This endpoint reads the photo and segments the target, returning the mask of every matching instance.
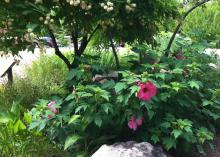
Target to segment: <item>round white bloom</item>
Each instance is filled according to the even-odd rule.
[[[43,0],[35,0],[35,3],[38,4],[42,4],[43,2]]]
[[[5,0],[5,3],[10,3],[10,0]]]
[[[134,8],[137,6],[135,5],[137,4],[133,3],[130,5]]]
[[[105,4],[103,3],[99,4],[102,5],[100,6],[104,8]]]
[[[42,21],[45,19],[42,17],[40,17],[39,20]]]
[[[106,5],[103,7],[106,11],[108,8],[108,6]]]

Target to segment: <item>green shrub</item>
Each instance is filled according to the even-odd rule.
[[[3,102],[4,106],[10,106],[13,102],[14,101],[20,100],[22,105],[23,105],[29,108],[31,104],[33,104],[37,99],[44,98],[48,98],[53,95],[56,94],[64,95],[66,92],[64,85],[65,86],[66,77],[67,73],[67,69],[65,65],[54,55],[52,56],[41,56],[39,60],[33,62],[33,65],[29,68],[26,69],[26,77],[24,78],[15,78],[14,82],[12,86],[3,86],[3,87],[0,92],[0,102]]]
[[[51,143],[50,142],[47,137],[43,136],[42,133],[41,133],[34,131],[30,131],[27,129],[27,125],[32,122],[31,121],[31,117],[29,117],[27,113],[23,113],[20,105],[16,103],[13,103],[12,107],[9,109],[5,110],[1,110],[0,115],[0,151],[1,157],[28,157],[32,156],[43,157],[48,156],[46,157],[51,157],[55,155],[61,157],[66,156],[66,153],[62,151],[55,145]]]
[[[208,3],[206,6],[198,8],[191,13],[187,18],[186,21],[183,26],[183,33],[190,36],[192,38],[200,41],[203,40],[210,40],[208,41],[214,40],[218,40],[219,43],[220,37],[219,39],[220,33],[220,22],[219,24],[220,18],[220,6],[219,2],[215,1],[214,2]]]
[[[113,55],[112,49],[107,49],[103,48],[99,49],[95,47],[88,47],[86,50],[84,57],[85,60],[87,60],[83,63],[88,64],[97,64],[104,68],[111,69],[115,69],[116,67],[115,59]],[[130,60],[129,57],[137,57],[137,55],[133,53],[133,52],[129,50],[129,47],[126,48],[122,50],[117,49],[117,54],[119,59],[120,65],[120,66],[125,67],[129,65],[128,62]]]
[[[83,65],[70,71],[68,77],[69,81],[73,80],[74,90],[66,97],[53,97],[49,100],[40,100],[32,110],[33,123],[30,126],[31,129],[36,127],[40,130],[44,129],[52,139],[56,139],[58,143],[76,155],[82,154],[87,156],[102,144],[128,140],[145,141],[162,144],[166,150],[177,149],[180,153],[190,151],[192,147],[197,147],[199,152],[203,152],[202,146],[205,142],[209,142],[214,139],[215,129],[215,122],[220,118],[219,97],[219,80],[220,72],[208,64],[212,63],[216,63],[217,59],[202,53],[206,45],[195,43],[187,43],[190,45],[179,44],[178,51],[183,57],[174,56],[167,59],[158,54],[157,63],[149,64],[138,64],[137,58],[131,62],[131,65],[120,71],[119,79],[109,79],[98,82],[93,82],[92,77],[98,73],[104,73],[110,70],[92,65],[89,69]],[[155,87],[151,86],[144,92],[149,92],[152,98],[147,101],[142,100],[140,92],[142,85],[149,81],[157,87],[157,93],[155,97]],[[155,50],[148,51],[144,53],[157,52],[159,48]],[[178,42],[182,43],[182,39]]]

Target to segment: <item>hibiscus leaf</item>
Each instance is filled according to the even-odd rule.
[[[80,115],[73,115],[68,122],[68,124],[70,124],[74,122],[80,118]]]
[[[182,133],[182,131],[180,130],[174,129],[176,130],[173,130],[171,134],[173,135],[176,140]]]
[[[200,86],[201,86],[201,82],[192,80],[192,81],[189,82],[188,84],[189,84],[191,88],[195,88],[195,89],[199,90]]]
[[[160,141],[159,137],[157,135],[153,135],[152,134],[151,139],[154,143],[155,144]]]
[[[128,89],[132,90],[130,91],[130,95],[133,95],[134,93],[139,91],[140,89],[140,87],[138,86],[133,86]]]
[[[150,121],[152,119],[155,114],[155,112],[151,110],[148,110],[148,114]]]
[[[76,135],[71,135],[73,136],[68,136],[66,140],[65,141],[64,150],[65,150],[77,142],[80,138],[80,136]]]
[[[204,106],[213,105],[213,102],[208,100],[203,100],[202,105]]]
[[[163,138],[163,145],[165,146],[166,150],[169,150],[174,147],[175,149],[176,145],[176,141],[172,138],[168,137],[164,137],[166,138]]]
[[[128,88],[127,87],[125,83],[119,82],[119,84],[118,82],[114,88],[116,93],[118,93],[124,89]]]
[[[100,127],[101,127],[102,123],[102,120],[100,116],[96,116],[94,121],[97,126]]]

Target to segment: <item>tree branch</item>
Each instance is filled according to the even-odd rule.
[[[165,51],[165,56],[168,57],[169,57],[170,50],[173,42],[176,36],[176,35],[180,29],[183,23],[186,18],[193,10],[202,5],[208,2],[209,1],[211,0],[204,0],[200,2],[199,2],[194,6],[187,11],[180,20],[180,21],[175,30],[172,36],[171,37],[167,47]]]
[[[64,61],[64,62],[67,66],[69,70],[71,67],[71,65],[68,59],[63,55],[59,49],[55,36],[52,31],[48,26],[47,28],[50,36],[55,50],[55,54]]]
[[[83,36],[81,44],[78,51],[77,56],[80,57],[83,53],[85,49],[88,44],[87,35]]]
[[[88,44],[91,40],[94,35],[98,29],[99,27],[99,26],[98,24],[92,32],[90,36],[89,35],[89,39],[87,35],[83,36],[83,38],[80,46],[78,52],[78,56],[80,57],[83,53]]]
[[[117,70],[120,69],[120,65],[117,53],[113,42],[113,36],[111,30],[109,33],[110,44],[112,48],[113,54],[115,59],[116,65]]]
[[[92,32],[88,39],[88,44],[92,38],[98,29],[99,29],[100,25],[97,25],[93,31]]]
[[[71,37],[72,42],[74,46],[74,53],[77,54],[78,54],[78,34],[79,33],[75,32],[76,33],[72,32]]]

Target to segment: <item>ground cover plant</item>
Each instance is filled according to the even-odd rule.
[[[59,149],[59,147],[51,143],[50,142],[47,137],[45,137],[42,133],[34,131],[28,131],[28,126],[31,122],[31,119],[26,112],[23,112],[24,108],[16,102],[14,102],[11,106],[11,108],[5,109],[1,109],[0,114],[0,152],[2,157],[16,157],[20,156],[23,157],[36,156],[41,157],[46,156],[51,157],[55,155],[58,156],[63,156],[67,155]]]

